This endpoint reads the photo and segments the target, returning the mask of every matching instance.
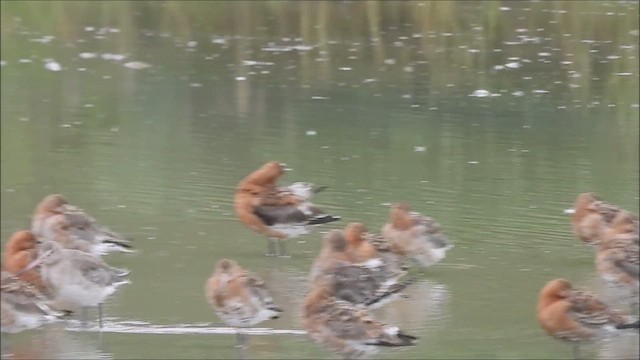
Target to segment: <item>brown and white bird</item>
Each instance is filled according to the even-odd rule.
[[[596,268],[600,277],[606,284],[611,296],[622,303],[629,304],[631,308],[637,310],[640,293],[640,263],[639,259],[640,253],[639,237],[634,215],[624,211],[620,211],[611,222],[610,226],[604,231],[596,252]]]
[[[279,318],[282,311],[274,302],[262,280],[241,267],[234,260],[222,259],[217,263],[214,271],[205,284],[205,295],[208,302],[221,320],[230,326],[238,328],[245,328],[253,326],[266,320]],[[237,336],[238,346],[245,347],[246,345],[244,332],[238,329]]]
[[[542,328],[550,335],[558,339],[572,344],[575,359],[579,359],[579,347],[581,343],[594,341],[605,334],[607,330],[615,331],[616,329],[639,328],[638,320],[611,309],[602,301],[586,290],[574,289],[570,282],[564,279],[556,279],[547,283],[540,292],[537,307],[537,318]]]
[[[31,231],[39,239],[56,241],[66,248],[86,252],[98,256],[111,252],[131,252],[132,247],[129,241],[121,235],[113,232],[99,223],[93,218],[81,209],[69,203],[62,195],[54,194],[45,197],[37,206],[33,215]]]
[[[386,224],[382,227],[381,234],[390,243],[392,251],[403,258],[411,259],[418,263],[421,267],[428,267],[442,260],[446,256],[446,252],[453,248],[453,244],[442,230],[440,225],[433,219],[422,215],[416,212],[412,212],[408,204],[402,203],[398,203],[391,206],[390,217],[390,222]]]
[[[397,327],[388,325],[375,320],[364,307],[336,298],[330,286],[317,282],[306,297],[303,309],[303,326],[313,341],[346,358],[357,358],[370,355],[378,351],[378,347],[395,347],[415,345],[416,337],[406,334]]]
[[[7,271],[3,270],[0,275],[1,321],[1,331],[6,332],[13,333],[38,327],[46,323],[54,321],[63,314],[56,311],[51,308],[48,303],[48,299],[33,286],[21,280]]]
[[[278,255],[288,257],[285,240],[308,233],[308,226],[327,223],[339,220],[339,216],[330,215],[310,202],[312,195],[324,188],[316,187],[310,183],[299,182],[286,186],[278,186],[277,181],[284,174],[285,168],[283,164],[272,160],[242,179],[237,186],[234,201],[234,206],[238,219],[247,227],[267,237],[267,256],[276,255],[274,247],[278,246]]]
[[[27,266],[37,258],[38,254],[38,242],[34,235],[29,231],[19,231],[14,233],[5,245],[2,255],[4,269],[13,274],[19,274],[17,277],[21,280],[34,286],[41,293],[48,293],[48,290],[41,277],[38,269],[32,269],[24,271]]]
[[[381,258],[374,258],[362,263],[353,263],[346,252],[347,247],[345,235],[339,230],[332,230],[324,238],[322,250],[313,263],[310,275],[312,286],[319,282],[324,283],[336,298],[373,309],[381,306],[399,297],[401,293],[412,281],[399,281],[407,272],[403,271],[392,271],[393,267],[386,266]]]
[[[596,194],[592,192],[578,194],[572,212],[572,229],[577,238],[583,242],[590,245],[597,245],[600,241],[605,231],[619,212],[623,210],[618,207],[605,202]],[[638,229],[638,216],[632,214],[633,221]]]

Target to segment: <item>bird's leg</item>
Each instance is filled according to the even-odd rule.
[[[247,347],[246,342],[246,336],[243,329],[237,329],[237,334],[236,332],[237,338],[237,347],[241,349],[245,349]]]
[[[88,310],[86,306],[83,306],[82,309],[81,315],[81,319],[82,327],[84,327],[84,328],[88,327],[87,318],[88,320]]]
[[[99,303],[98,306],[99,325],[100,330],[101,329],[103,324],[102,317],[102,303]]]
[[[579,343],[575,342],[573,345],[573,355],[575,360],[580,360],[581,358],[580,359]]]
[[[275,243],[277,240],[277,239],[269,237],[267,239],[267,253],[264,255],[269,256],[274,256],[276,255],[275,248]]]
[[[10,337],[7,335],[3,335],[6,333],[3,333],[2,341],[0,341],[1,345],[1,352],[2,358],[6,358],[4,357],[10,355],[9,350],[10,352]]]
[[[287,258],[291,257],[288,253],[286,247],[286,240],[284,239],[279,239],[277,240],[278,250],[278,256]]]

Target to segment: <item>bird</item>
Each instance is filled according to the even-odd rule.
[[[453,245],[449,238],[444,234],[439,224],[433,219],[416,212],[412,212],[408,204],[404,203],[397,203],[391,206],[390,215],[390,221],[384,225],[381,230],[381,236],[389,241],[392,252],[403,258],[409,258],[413,260],[423,267],[428,267],[440,261],[446,256],[446,252],[451,249]]]
[[[640,263],[639,258],[640,248],[637,227],[634,223],[634,215],[626,211],[620,211],[612,221],[610,227],[605,230],[596,252],[596,269],[600,277],[616,299],[631,305],[632,309],[637,309],[640,286]]]
[[[285,170],[285,165],[275,161],[270,161],[248,175],[238,183],[234,197],[234,209],[239,220],[247,227],[267,237],[267,257],[276,255],[274,247],[278,247],[278,255],[282,257],[289,257],[284,240],[308,233],[308,226],[322,224],[337,221],[340,217],[329,214],[310,202],[311,198],[316,191],[321,191],[325,187],[316,187],[312,184],[300,182],[285,186],[278,186],[277,181]]]
[[[1,332],[14,333],[29,329],[33,329],[49,322],[55,321],[64,314],[54,310],[49,306],[47,298],[34,286],[24,281],[7,271],[3,270],[0,275],[1,319]]]
[[[38,257],[21,271],[25,272],[39,265],[41,277],[50,291],[55,308],[73,311],[81,307],[85,313],[87,307],[98,306],[99,327],[102,328],[102,303],[121,286],[131,282],[125,278],[130,272],[127,270],[111,267],[95,256],[78,250],[67,249],[57,242],[49,240],[40,244]]]
[[[579,347],[581,343],[594,341],[604,334],[608,330],[639,328],[638,320],[610,308],[595,295],[584,289],[574,289],[569,281],[560,278],[549,281],[540,291],[537,306],[537,318],[544,331],[551,336],[560,340],[573,344],[573,355],[577,360],[580,356]]]
[[[40,293],[47,294],[48,290],[41,277],[37,269],[32,269],[25,272],[21,271],[37,258],[38,252],[38,242],[34,235],[29,230],[22,230],[14,233],[4,246],[4,250],[2,255],[4,268],[9,272],[13,274],[20,273],[19,279],[34,286]]]
[[[56,241],[60,243],[66,248],[82,251],[98,256],[111,252],[132,252],[130,241],[123,236],[113,232],[106,227],[100,224],[93,218],[81,209],[71,204],[60,194],[52,194],[45,197],[37,206],[32,218],[31,230],[36,237]]]
[[[614,218],[622,209],[614,205],[604,202],[596,193],[590,192],[578,194],[574,204],[572,219],[571,218],[573,232],[578,239],[587,244],[595,246],[599,243],[604,232]],[[637,215],[633,215],[635,224],[639,223]]]
[[[371,309],[378,308],[389,302],[398,298],[401,293],[412,281],[399,282],[401,278],[406,275],[406,271],[394,272],[389,272],[380,258],[371,259],[363,263],[352,263],[346,254],[346,239],[340,230],[332,230],[325,236],[321,252],[314,261],[310,274],[311,283],[324,281],[338,299],[365,306]]]
[[[237,347],[246,348],[245,333],[239,329],[250,327],[269,319],[277,319],[283,311],[275,304],[264,283],[261,279],[243,268],[235,261],[228,259],[221,259],[216,264],[214,271],[205,283],[204,289],[206,299],[221,320],[230,326],[237,328]]]
[[[356,305],[350,302],[338,299],[334,295],[331,288],[326,284],[316,283],[306,296],[303,308],[303,326],[313,341],[346,358],[358,358],[373,354],[378,351],[378,347],[394,347],[415,345],[417,338],[402,331],[397,327],[388,325],[374,319],[365,307]]]
[[[381,259],[387,273],[398,273],[408,268],[401,257],[393,251],[391,244],[384,238],[380,235],[369,232],[364,224],[357,222],[353,222],[347,224],[343,231],[347,244],[346,251],[352,262],[357,263],[363,263],[372,259]]]

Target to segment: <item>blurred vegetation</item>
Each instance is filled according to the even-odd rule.
[[[1,35],[3,50],[11,49],[13,34],[27,28],[43,35],[54,35],[62,41],[72,44],[86,36],[85,26],[117,28],[119,32],[109,36],[116,42],[118,51],[131,54],[140,53],[139,45],[145,34],[154,30],[180,41],[194,40],[210,44],[211,37],[232,39],[238,65],[256,42],[277,39],[288,39],[287,45],[302,44],[315,46],[314,52],[301,52],[296,59],[300,83],[326,84],[336,77],[337,63],[352,55],[370,59],[361,70],[364,74],[383,69],[387,78],[402,79],[406,83],[428,81],[432,91],[447,92],[447,84],[473,80],[473,87],[487,87],[491,81],[491,68],[511,56],[532,60],[534,65],[540,65],[537,59],[538,52],[552,52],[554,67],[566,69],[555,81],[571,82],[575,85],[566,89],[566,96],[584,101],[599,93],[606,94],[608,103],[624,103],[638,97],[637,55],[638,51],[638,3],[634,1],[612,3],[599,1],[309,1],[3,1],[1,9]],[[425,68],[426,77],[402,72],[406,67]],[[331,45],[337,42],[352,44],[350,53]],[[622,79],[614,74],[622,72],[635,72],[631,79]],[[506,75],[499,81],[504,85],[518,81]],[[554,49],[545,48],[545,39],[553,39]],[[397,66],[385,66],[385,59],[393,58]],[[620,56],[616,61],[608,61],[605,56]],[[619,46],[635,46],[624,49]]]

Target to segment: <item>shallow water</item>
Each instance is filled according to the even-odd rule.
[[[560,276],[596,288],[592,251],[573,239],[566,210],[580,191],[596,191],[607,200],[637,213],[639,200],[638,41],[637,2],[321,2],[295,3],[273,2],[172,2],[36,3],[2,2],[1,63],[1,232],[3,244],[13,232],[27,226],[35,204],[47,193],[60,192],[111,228],[134,237],[138,253],[105,257],[110,264],[131,269],[131,283],[106,302],[104,331],[65,322],[6,337],[8,358],[236,358],[235,337],[215,316],[204,299],[203,285],[218,258],[228,257],[262,275],[285,312],[281,319],[260,324],[260,331],[251,335],[247,358],[325,358],[331,355],[300,334],[300,308],[306,289],[306,274],[329,225],[288,244],[292,259],[264,258],[265,239],[243,227],[233,216],[233,188],[243,176],[268,160],[277,159],[293,167],[283,181],[305,180],[329,186],[316,201],[344,219],[334,227],[358,220],[377,231],[387,219],[389,203],[407,200],[415,209],[438,219],[456,245],[443,262],[422,273],[405,298],[375,312],[376,316],[421,338],[416,347],[382,351],[377,358],[571,358],[571,348],[544,335],[533,316],[537,293],[546,281]],[[637,332],[583,347],[585,357],[638,357]]]

